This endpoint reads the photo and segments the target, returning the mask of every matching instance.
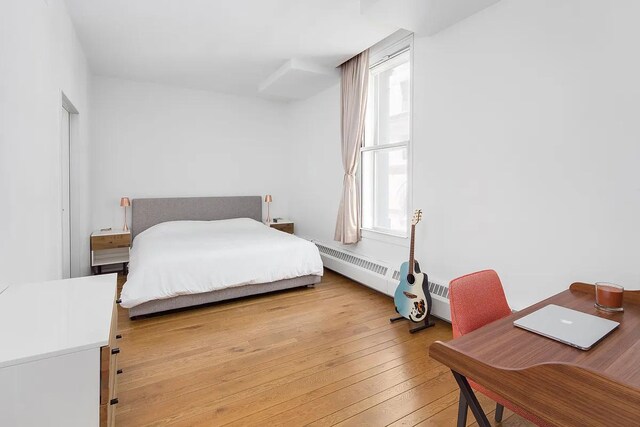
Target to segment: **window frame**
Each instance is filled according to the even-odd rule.
[[[404,232],[397,233],[392,230],[373,227],[365,227],[363,221],[360,227],[363,238],[368,238],[396,244],[404,246],[408,245],[409,233],[409,226],[411,219],[411,215],[413,192],[413,151],[412,147],[413,135],[413,79],[414,75],[413,64],[413,35],[411,34],[370,54],[369,71],[404,53],[409,51],[409,140],[380,145],[365,146],[365,139],[361,143],[359,155],[360,166],[358,170],[360,193],[360,208],[361,214],[364,218],[363,188],[362,171],[364,153],[402,147],[407,147],[407,179],[406,222]]]

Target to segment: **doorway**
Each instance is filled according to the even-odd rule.
[[[71,275],[71,226],[70,203],[70,150],[71,146],[70,133],[70,112],[62,105],[60,115],[60,128],[61,178],[60,186],[61,190],[61,218],[62,278],[69,278]]]
[[[72,223],[73,218],[72,205],[74,195],[72,191],[73,172],[72,151],[78,148],[73,145],[77,145],[78,125],[78,111],[63,92],[60,110],[60,163],[61,167],[60,182],[60,222],[61,252],[61,278],[68,278],[74,275],[78,275],[77,267],[74,269],[72,253],[73,253],[74,230]]]

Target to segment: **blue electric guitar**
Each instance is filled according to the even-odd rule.
[[[422,210],[416,210],[412,219],[411,232],[411,240],[409,261],[402,264],[400,270],[400,282],[394,294],[394,301],[396,310],[401,316],[414,322],[425,322],[425,326],[420,328],[412,329],[411,332],[426,328],[432,324],[429,318],[431,310],[431,297],[428,287],[428,278],[426,274],[421,272],[418,262],[414,258],[415,228],[422,217]],[[391,321],[402,319],[397,318]]]

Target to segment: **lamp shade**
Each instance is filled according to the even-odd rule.
[[[269,194],[265,196],[265,202],[272,202],[272,196]]]
[[[122,197],[120,201],[120,205],[121,207],[125,207],[130,206],[130,199],[127,197]]]

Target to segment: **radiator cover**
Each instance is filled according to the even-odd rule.
[[[386,295],[392,297],[400,279],[400,274],[396,267],[381,261],[374,260],[356,253],[322,242],[311,240],[319,249],[325,267]],[[448,296],[448,285],[429,281],[429,288],[432,298],[432,315],[450,322],[450,308]],[[390,302],[390,318],[393,314],[393,302]]]

